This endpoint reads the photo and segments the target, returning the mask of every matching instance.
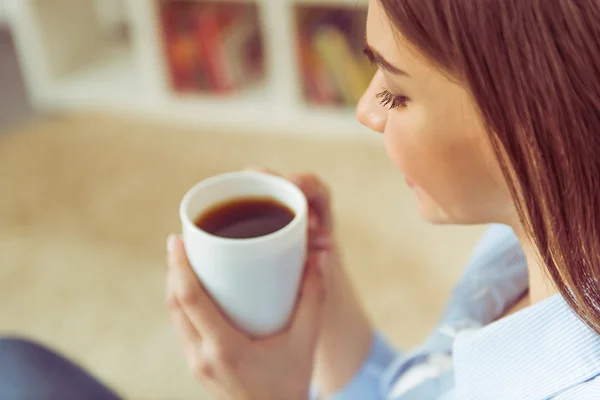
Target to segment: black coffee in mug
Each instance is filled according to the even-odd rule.
[[[272,198],[254,197],[246,197],[232,200],[216,205],[199,215],[195,221],[196,226],[206,232],[219,237],[235,239],[246,239],[269,235],[287,226],[295,217],[295,213],[285,205]]]

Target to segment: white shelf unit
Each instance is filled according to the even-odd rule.
[[[231,96],[205,94],[184,96],[176,94],[171,90],[159,25],[157,0],[10,0],[12,5],[13,30],[30,95],[35,105],[43,110],[56,111],[87,109],[91,108],[129,114],[226,131],[289,133],[363,134],[368,131],[355,120],[353,109],[309,106],[303,101],[295,37],[295,11],[298,6],[352,7],[365,12],[368,0],[240,0],[256,4],[263,34],[266,72],[266,84]],[[215,0],[222,3],[230,0]]]

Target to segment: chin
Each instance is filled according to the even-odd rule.
[[[448,217],[441,209],[441,208],[431,202],[418,199],[418,210],[419,214],[423,220],[432,224],[439,225],[444,225],[452,223],[452,222]]]
[[[478,225],[492,222],[490,221],[483,221],[473,217],[474,216],[464,216],[466,215],[457,216],[446,213],[443,209],[437,206],[429,206],[429,207],[419,204],[419,213],[422,219],[427,222],[434,225]]]
[[[416,187],[415,192],[418,204],[418,211],[422,219],[427,222],[436,225],[466,224],[457,218],[454,218],[428,196],[417,188]]]
[[[418,188],[414,189],[418,205],[418,211],[422,219],[427,222],[436,225],[478,225],[504,221],[508,218],[501,218],[489,219],[487,213],[479,212],[481,213],[474,212],[474,207],[465,205],[452,207],[442,207],[427,194]],[[465,210],[469,210],[467,213]]]
[[[455,224],[460,223],[453,220],[446,215],[439,209],[432,210],[430,209],[424,209],[423,207],[419,207],[419,213],[422,219],[427,222],[434,225],[446,225]]]

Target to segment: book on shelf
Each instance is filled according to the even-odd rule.
[[[261,38],[258,25],[255,16],[249,13],[243,13],[228,29],[227,34],[223,36],[222,45],[226,62],[230,68],[231,76],[234,87],[240,87],[258,80],[262,77],[263,67],[262,61],[263,59]]]
[[[317,105],[327,104],[353,106],[357,103],[368,86],[375,70],[352,45],[352,41],[346,32],[351,32],[352,28],[340,23],[330,23],[335,19],[328,15],[320,17],[314,22],[299,20],[300,28],[297,40],[299,49],[305,97],[309,103]]]
[[[228,94],[242,89],[247,85],[262,79],[264,72],[262,45],[256,14],[252,9],[244,5],[207,3],[203,4],[196,1],[162,1],[161,6],[161,18],[166,59],[173,90],[177,92],[210,92],[220,94]]]
[[[318,105],[341,104],[342,102],[332,76],[321,58],[313,50],[309,42],[306,38],[301,36],[298,40],[298,44],[300,52],[301,68],[303,76],[305,97],[313,104]]]
[[[233,68],[231,63],[228,59],[223,44],[225,29],[220,11],[218,6],[210,4],[200,9],[197,15],[195,32],[200,54],[204,55],[202,66],[205,74],[208,79],[212,90],[221,93],[230,93],[234,88]]]

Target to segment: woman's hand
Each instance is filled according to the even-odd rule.
[[[223,314],[202,286],[188,263],[181,238],[172,236],[169,240],[167,301],[172,321],[180,338],[189,365],[196,379],[200,381],[216,400],[306,400],[308,396],[320,324],[324,293],[319,263],[323,260],[313,254],[308,257],[305,274],[296,309],[289,326],[282,332],[264,339],[253,339],[236,328]]]
[[[331,202],[331,195],[328,187],[320,178],[313,174],[293,174],[285,178],[296,184],[304,193],[309,202],[309,255],[323,261],[323,272],[327,296],[322,315],[323,319],[315,358],[314,381],[321,397],[326,397],[335,393],[348,384],[357,371],[362,365],[371,347],[373,336],[372,326],[343,267],[339,250],[335,240],[333,216]],[[272,171],[257,169],[262,172],[273,173]]]

